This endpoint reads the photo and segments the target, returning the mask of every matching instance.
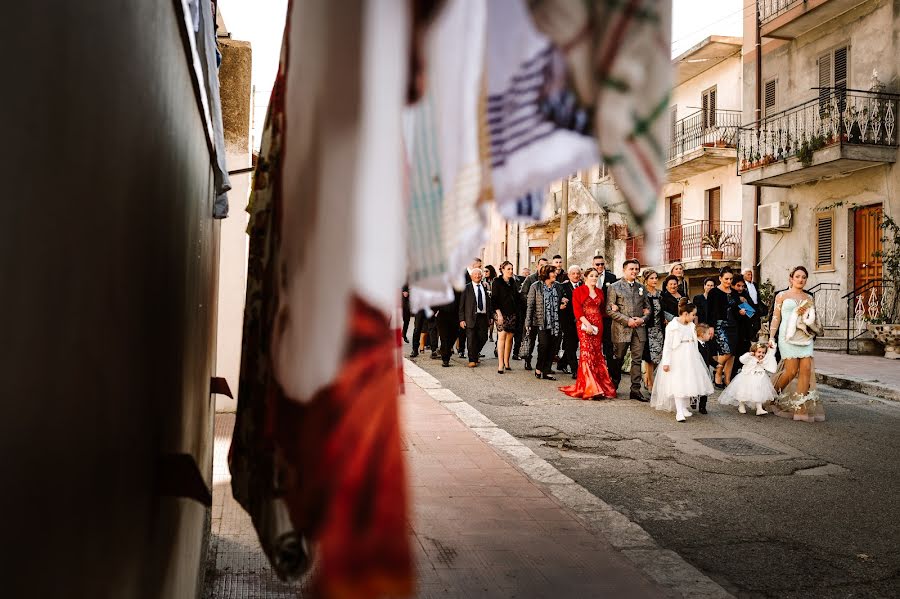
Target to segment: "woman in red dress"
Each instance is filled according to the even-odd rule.
[[[603,316],[605,312],[605,298],[603,290],[597,287],[598,273],[596,269],[590,267],[584,275],[585,284],[574,290],[572,303],[577,324],[580,348],[579,366],[576,384],[559,388],[559,390],[572,397],[583,399],[591,399],[616,398],[616,392],[608,372],[603,352]]]

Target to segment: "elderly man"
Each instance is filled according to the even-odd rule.
[[[467,284],[471,283],[471,274],[474,269],[482,269],[482,260],[476,257],[472,261],[469,267],[467,267],[465,274],[465,283]],[[465,357],[467,338],[466,330],[460,329],[457,344],[460,357]]]
[[[626,353],[630,351],[631,357],[631,383],[630,398],[639,401],[646,402],[650,400],[641,393],[641,367],[643,351],[646,340],[646,332],[645,323],[650,306],[646,290],[636,279],[640,266],[639,260],[629,259],[623,263],[623,278],[606,288],[606,298],[607,314],[612,320],[612,339],[615,359],[609,364],[609,373],[614,387],[618,388],[622,375],[622,367]]]
[[[753,280],[754,277],[752,269],[747,268],[743,273],[743,278],[746,285],[746,289],[749,296],[755,304],[759,304],[759,299],[758,290]]]
[[[573,378],[577,378],[578,362],[577,358],[578,342],[577,324],[572,303],[574,290],[582,284],[582,268],[577,265],[571,265],[568,270],[568,280],[561,285],[563,296],[569,300],[559,311],[559,318],[563,337],[562,340],[563,354],[559,361],[559,371],[565,373],[571,372]]]
[[[532,285],[537,281],[541,268],[549,262],[546,258],[540,258],[537,263],[535,273],[527,276],[520,289],[521,306],[526,306],[528,293]],[[537,333],[537,329],[531,329],[528,338],[524,339],[525,343],[525,348],[518,355],[525,361],[524,370],[532,370],[531,360],[536,343]],[[521,321],[524,327],[524,312]]]
[[[467,284],[460,299],[459,310],[458,314],[460,327],[466,332],[468,353],[468,366],[473,368],[479,364],[480,353],[488,338],[488,329],[492,320],[491,316],[493,312],[490,295],[482,282],[484,272],[479,268],[473,268],[470,274],[471,282]]]

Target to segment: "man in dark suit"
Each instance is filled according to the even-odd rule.
[[[582,271],[578,265],[571,265],[568,270],[568,280],[561,285],[563,297],[568,299],[564,307],[559,309],[559,318],[563,336],[562,343],[564,352],[559,361],[559,372],[566,373],[571,372],[573,378],[577,379],[578,363],[577,357],[578,343],[578,324],[575,318],[572,303],[574,290],[581,285]]]
[[[521,305],[527,307],[527,300],[528,292],[533,284],[538,280],[538,275],[542,267],[548,264],[547,258],[540,258],[537,263],[534,274],[527,276],[520,289]],[[524,370],[532,370],[531,361],[536,342],[538,331],[532,328],[526,341],[526,348],[524,354],[520,351],[520,355],[524,360]],[[523,314],[522,322],[524,327],[524,316]]]
[[[459,309],[460,292],[454,292],[454,297],[452,301],[444,305],[435,307],[436,314],[435,317],[440,344],[440,354],[442,361],[442,367],[448,367],[451,365],[450,361],[456,341],[458,337],[459,325],[458,317]]]
[[[460,358],[465,356],[467,337],[465,329],[459,329],[458,335],[458,349]],[[470,266],[467,268],[464,276],[465,284],[471,283],[471,271],[477,268],[482,269],[482,260],[479,258],[474,258]]]
[[[478,366],[481,350],[487,341],[489,325],[492,321],[492,308],[490,294],[482,283],[483,273],[480,268],[474,268],[470,274],[472,281],[464,288],[460,301],[458,314],[459,320],[459,326],[466,332],[469,361],[468,366],[473,367]]]
[[[606,262],[603,256],[598,255],[593,258],[592,263],[593,267],[598,271],[598,276],[597,287],[603,290],[605,301],[608,286],[614,283],[619,279],[610,271],[606,269]],[[608,316],[603,316],[603,323],[602,343],[604,356],[607,364],[611,364],[614,357],[613,347],[611,334],[612,322]]]
[[[405,284],[402,289],[402,315],[403,319],[402,338],[405,343],[409,343],[407,335],[410,321],[412,317],[409,296],[409,288],[408,284]]]

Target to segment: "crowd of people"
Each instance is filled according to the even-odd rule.
[[[563,270],[561,256],[538,260],[534,274],[526,267],[516,276],[512,262],[504,261],[497,270],[476,258],[465,273],[466,285],[448,304],[410,314],[408,289],[403,289],[403,341],[412,345],[411,359],[427,351],[449,368],[454,350],[472,368],[480,367],[486,342],[494,340],[498,376],[511,371],[513,362],[522,361],[524,370],[531,371],[537,379],[556,381],[559,375],[570,375],[575,382],[558,389],[573,398],[600,400],[616,398],[624,371],[629,380],[629,398],[675,414],[677,421],[684,422],[696,410],[706,415],[709,396],[720,390],[718,405],[734,405],[744,414],[748,404],[760,416],[770,413],[810,422],[825,420],[815,387],[811,345],[819,329],[812,297],[804,290],[809,272],[800,265],[790,272],[788,287],[775,295],[771,307],[764,305],[750,269],[736,275],[727,265],[714,277],[705,278],[702,291],[692,297],[682,264],[675,264],[668,274],[642,268],[635,258],[623,262],[621,279],[608,270],[605,258],[597,254],[586,269],[574,264]],[[768,313],[770,337],[761,340],[762,317]],[[413,321],[412,340],[406,335]]]

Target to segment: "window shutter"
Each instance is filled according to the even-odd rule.
[[[713,127],[716,123],[716,89],[714,86],[709,92],[709,96],[708,107],[709,111],[708,126]]]
[[[776,79],[771,79],[765,83],[765,103],[764,116],[770,116],[775,111],[776,101]]]
[[[848,84],[848,60],[849,48],[845,46],[834,51],[833,62],[833,87],[837,88],[846,89]]]
[[[833,236],[834,212],[825,212],[823,213],[818,213],[816,219],[816,269],[829,269],[834,267],[833,252]]]
[[[711,230],[715,230],[718,229],[721,218],[721,187],[717,187],[707,190],[708,206],[707,212],[710,223]]]
[[[818,75],[819,99],[820,109],[824,109],[828,106],[831,92],[831,87],[833,86],[832,73],[832,51],[820,56],[818,60]]]

